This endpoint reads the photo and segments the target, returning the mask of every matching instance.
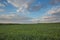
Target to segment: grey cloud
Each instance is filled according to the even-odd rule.
[[[34,24],[39,22],[33,18],[26,17],[28,18],[25,17],[23,18],[21,18],[17,19],[19,18],[10,19],[0,18],[0,23],[14,23],[25,24]],[[33,21],[33,19],[34,19],[34,20]]]
[[[51,5],[55,5],[59,3],[60,3],[60,0],[51,0],[50,3]]]
[[[0,7],[5,7],[5,5],[1,3],[0,2]]]
[[[35,5],[30,8],[29,9],[29,10],[34,11],[39,11],[43,6],[41,4],[37,4]]]
[[[0,23],[25,23],[29,24],[30,23],[35,23],[31,21],[33,20],[31,19],[34,19],[29,17],[16,15],[14,14],[15,15],[9,14],[11,15],[0,15]]]

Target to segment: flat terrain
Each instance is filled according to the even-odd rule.
[[[47,24],[0,24],[0,40],[60,40],[60,23],[47,23],[49,24],[45,23]]]

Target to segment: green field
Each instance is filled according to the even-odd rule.
[[[7,24],[1,24],[0,27],[0,40],[60,40],[60,23],[51,23],[49,24],[11,24],[5,25]]]

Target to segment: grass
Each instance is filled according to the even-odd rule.
[[[29,25],[25,24],[1,24],[0,27],[0,40],[60,40],[60,23],[48,23],[44,24],[42,23],[40,24],[27,24]]]

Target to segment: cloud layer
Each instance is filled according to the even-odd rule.
[[[40,1],[39,2],[36,2],[37,0],[7,0],[7,1],[9,4],[12,5],[13,7],[17,8],[16,13],[15,14],[11,13],[11,14],[7,13],[6,14],[0,14],[0,23],[54,23],[54,22],[60,22],[60,5],[59,4],[60,4],[60,0],[51,0],[48,3],[43,5],[43,3],[40,3]],[[50,9],[45,12],[42,17],[40,16],[39,18],[28,17],[28,15],[26,15],[24,16],[24,15],[21,15],[22,13],[27,14],[30,13],[30,14],[34,12],[40,11],[40,9],[45,7],[46,8],[47,4],[48,4],[48,6],[50,6],[52,8]],[[7,7],[4,4],[6,4],[7,5],[7,3],[4,1],[4,4],[3,3],[0,3],[0,7],[3,7],[3,8],[0,8],[0,13],[6,11],[3,9],[4,7]],[[0,2],[3,1],[1,0]],[[44,9],[42,10],[43,11]],[[18,13],[20,13],[18,14]],[[40,13],[40,12],[39,12]],[[41,13],[42,14],[42,13]],[[20,14],[20,15],[19,15]],[[35,14],[36,15],[36,14]],[[45,15],[44,15],[45,14]]]
[[[33,18],[28,17],[24,16],[20,16],[13,14],[8,14],[10,15],[4,14],[2,15],[0,15],[0,23],[27,23],[25,24],[30,23],[34,23],[36,22],[32,22],[32,20]]]

